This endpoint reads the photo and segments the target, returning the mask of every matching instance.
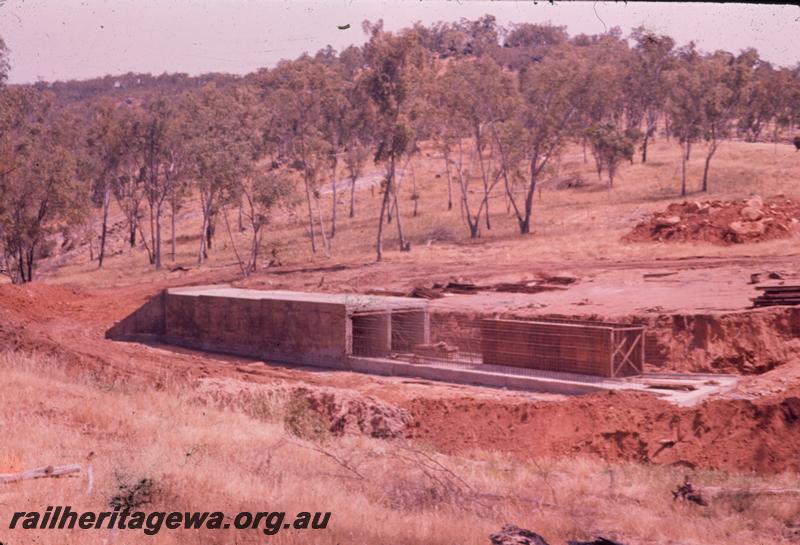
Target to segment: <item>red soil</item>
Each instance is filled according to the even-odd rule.
[[[697,407],[681,408],[644,394],[608,393],[570,399],[564,402],[507,402],[485,403],[466,398],[457,400],[414,399],[409,406],[416,425],[407,434],[415,440],[428,443],[445,452],[480,450],[501,450],[523,458],[581,455],[595,455],[607,460],[634,460],[642,462],[741,471],[771,472],[800,469],[800,388],[795,387],[793,392],[757,402],[731,399],[708,401]]]
[[[432,445],[446,452],[467,452],[479,449],[505,452],[524,458],[584,454],[611,460],[631,460],[733,470],[768,472],[800,469],[800,381],[781,369],[752,379],[760,381],[753,399],[717,398],[691,408],[681,408],[645,394],[618,393],[545,401],[527,394],[469,387],[406,381],[349,373],[318,373],[308,369],[261,365],[248,360],[174,349],[105,340],[105,329],[143,304],[154,293],[156,286],[84,290],[65,286],[37,285],[30,287],[0,286],[0,346],[55,351],[67,367],[81,374],[89,371],[122,380],[160,387],[168,375],[172,384],[196,385],[199,379],[209,377],[267,384],[278,381],[313,388],[333,388],[409,410],[412,420],[404,433],[411,440]]]

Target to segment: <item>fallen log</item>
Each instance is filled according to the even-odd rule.
[[[591,541],[567,541],[567,545],[625,545],[620,542],[600,536],[596,538]]]
[[[82,467],[78,464],[61,466],[48,466],[27,470],[22,472],[7,474],[0,474],[0,484],[5,484],[24,480],[33,479],[53,477],[58,477],[74,473],[80,472]]]
[[[550,545],[540,534],[524,529],[512,524],[505,524],[499,532],[494,533],[489,536],[492,545]]]
[[[800,496],[800,488],[751,488],[735,489],[711,486],[705,487],[692,485],[687,478],[682,485],[680,485],[672,492],[674,500],[680,500],[689,501],[702,506],[707,506],[712,501],[719,500],[729,497],[782,495],[796,495]]]

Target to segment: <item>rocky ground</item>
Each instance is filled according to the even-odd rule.
[[[784,196],[780,195],[764,200],[759,195],[737,201],[705,200],[670,204],[664,212],[654,214],[637,225],[624,239],[629,242],[656,241],[661,242],[693,242],[700,241],[723,245],[752,243],[792,237],[800,234],[800,203]]]

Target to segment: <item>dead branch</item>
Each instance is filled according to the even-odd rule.
[[[364,475],[360,473],[356,467],[344,460],[340,458],[331,452],[316,445],[305,444],[287,439],[287,442],[300,447],[308,449],[323,455],[333,460],[337,464],[360,479],[365,480]]]
[[[24,480],[51,477],[58,477],[74,473],[80,472],[82,467],[78,464],[59,466],[55,467],[51,465],[47,466],[10,474],[0,474],[0,484],[5,484]]]

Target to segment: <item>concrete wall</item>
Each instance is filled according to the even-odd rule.
[[[110,339],[143,341],[150,340],[158,340],[165,334],[165,312],[164,301],[165,293],[161,292],[131,314],[107,330],[105,336]]]
[[[339,366],[345,361],[351,346],[351,330],[344,305],[330,303],[225,297],[167,293],[165,297],[165,342],[195,348],[243,355],[278,361],[324,366],[328,365]]]

